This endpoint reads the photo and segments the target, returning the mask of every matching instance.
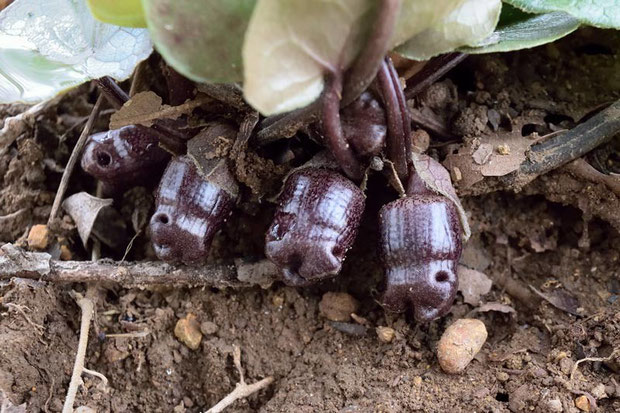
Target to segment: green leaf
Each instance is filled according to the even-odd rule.
[[[364,31],[369,25],[364,20],[369,16],[372,4],[366,0],[323,0],[319,1],[297,0],[259,0],[247,30],[243,51],[244,70],[244,92],[246,100],[261,113],[268,115],[289,111],[306,105],[314,101],[322,92],[324,73],[335,72],[347,67],[360,49]]]
[[[466,0],[403,0],[392,38],[392,47],[398,46],[415,35],[430,27],[465,1]]]
[[[505,0],[506,2],[527,12],[534,13],[566,12],[584,23],[594,26],[604,28],[611,28],[620,29],[620,0]]]
[[[236,82],[241,80],[243,71],[241,53],[245,31],[257,0],[142,0],[147,24],[156,48],[173,68],[190,79],[200,82]]]
[[[347,69],[362,47],[373,24],[377,2],[372,0],[259,0],[249,24],[243,49],[244,73],[244,91],[246,100],[264,115],[280,113],[302,107],[312,102],[321,94],[325,74]],[[391,41],[392,46],[402,42],[432,25],[464,0],[403,0],[400,12]]]
[[[106,23],[124,27],[145,28],[146,26],[141,0],[87,0],[88,5],[94,17],[100,21]]]
[[[493,31],[498,22],[502,5],[501,0],[466,0],[445,16],[437,21],[429,27],[412,37],[396,49],[398,53],[410,59],[425,60],[440,54],[453,51],[456,47],[475,44],[488,37]]]
[[[132,72],[136,64],[150,55],[152,48],[146,29],[132,29],[115,26],[95,21],[84,0],[20,0],[14,2],[0,12],[0,78],[0,104],[18,101],[33,103],[47,99],[64,90],[94,78],[110,76],[120,80],[126,79]]]
[[[529,48],[552,42],[569,34],[575,30],[580,26],[580,21],[568,14],[563,12],[556,12],[540,15],[525,15],[525,18],[513,19],[511,23],[498,28],[493,34],[476,46],[459,48],[461,52],[472,54],[476,54],[498,52],[504,52]]]

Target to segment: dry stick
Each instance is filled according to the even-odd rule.
[[[612,105],[591,118],[568,131],[543,142],[532,147],[528,155],[528,159],[521,164],[518,170],[510,174],[494,179],[488,177],[480,184],[462,191],[462,195],[478,195],[504,189],[518,190],[539,176],[544,174],[586,154],[598,146],[607,142],[620,132],[620,99]]]
[[[105,96],[110,104],[117,110],[121,108],[130,98],[128,94],[111,78],[107,76],[94,80],[101,91]]]
[[[58,212],[69,182],[70,177],[82,151],[87,139],[91,132],[94,124],[98,116],[103,99],[103,95],[99,95],[83,130],[71,154],[62,176],[52,207],[48,221],[48,225],[57,217]]]
[[[418,72],[406,81],[405,96],[408,100],[414,97],[433,83],[465,59],[468,55],[461,53],[449,53],[433,58]]]
[[[107,378],[100,374],[84,368],[85,359],[90,325],[94,312],[94,305],[93,296],[94,288],[88,288],[85,297],[76,293],[76,301],[80,308],[82,315],[78,347],[73,370],[65,402],[63,408],[62,413],[72,413],[74,402],[81,379],[82,373],[86,372],[94,375],[100,378],[107,384]]]
[[[124,287],[131,287],[153,285],[180,286],[210,286],[218,288],[236,288],[251,287],[255,285],[268,285],[276,279],[279,270],[270,261],[266,260],[250,263],[239,260],[234,265],[216,264],[209,264],[199,267],[174,266],[166,263],[149,261],[133,263],[118,263],[104,260],[96,262],[86,261],[66,261],[52,260],[50,254],[24,251],[10,244],[5,244],[0,249],[0,280],[9,280],[16,277],[58,283],[90,282],[97,283],[117,283]]]
[[[233,344],[233,358],[234,364],[240,376],[240,379],[233,391],[206,412],[209,413],[219,413],[236,401],[245,398],[258,391],[266,387],[273,382],[274,378],[270,376],[250,385],[246,384],[241,364],[240,348]]]

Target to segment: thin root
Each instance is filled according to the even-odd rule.
[[[207,411],[207,413],[219,413],[236,401],[247,397],[256,392],[266,387],[273,382],[274,378],[270,376],[250,385],[246,384],[244,377],[243,370],[241,366],[240,349],[237,345],[233,345],[233,361],[241,379],[237,384],[234,390]]]
[[[601,362],[608,361],[614,358],[616,354],[620,354],[620,349],[615,349],[609,356],[605,357],[587,357],[579,360],[575,362],[571,371],[570,377],[570,381],[572,382],[575,374],[580,364],[587,361],[596,362]]]
[[[108,381],[102,374],[84,368],[84,364],[85,360],[90,324],[94,314],[95,307],[93,298],[95,287],[89,287],[85,296],[75,293],[76,301],[81,310],[82,315],[78,345],[73,371],[67,393],[67,396],[63,408],[62,413],[73,413],[73,406],[79,385],[82,382],[81,377],[83,372],[100,377],[106,385]]]

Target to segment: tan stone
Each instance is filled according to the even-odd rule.
[[[480,350],[487,339],[487,333],[485,325],[480,320],[472,319],[459,319],[447,328],[439,341],[437,351],[437,356],[441,367],[445,372],[453,374],[462,372]]]
[[[202,337],[202,334],[200,330],[200,326],[196,319],[195,315],[189,312],[186,317],[178,320],[174,330],[175,336],[190,349],[195,350],[199,348]]]

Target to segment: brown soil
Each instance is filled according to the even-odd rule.
[[[620,199],[604,183],[587,181],[563,167],[532,182],[519,193],[497,192],[463,198],[473,231],[461,263],[486,274],[494,284],[479,306],[466,305],[460,293],[449,316],[425,325],[417,325],[406,315],[386,314],[376,301],[380,293],[382,275],[375,251],[376,213],[382,201],[395,195],[384,190],[384,178],[371,179],[369,190],[381,195],[370,197],[361,233],[338,279],[302,290],[277,284],[267,289],[225,290],[190,288],[126,289],[111,285],[98,287],[95,328],[91,329],[85,367],[103,373],[110,381],[105,387],[98,378],[85,374],[75,405],[91,407],[99,412],[203,412],[233,390],[240,378],[232,362],[232,345],[239,345],[247,383],[272,375],[275,383],[262,391],[234,404],[228,411],[443,412],[579,412],[574,401],[584,394],[603,412],[620,411],[620,354],[609,357],[620,345],[620,239],[618,214]],[[470,142],[482,136],[492,136],[499,142],[513,133],[495,115],[538,119],[524,126],[523,135],[571,127],[601,105],[620,99],[620,36],[609,31],[582,30],[561,42],[525,52],[471,57],[444,81],[420,97],[415,105],[431,107],[449,130]],[[14,405],[25,403],[26,411],[61,411],[78,342],[80,310],[69,293],[85,289],[80,285],[61,286],[17,279],[0,283],[0,405],[3,391]],[[0,216],[15,215],[1,222],[0,241],[23,245],[30,226],[46,222],[62,170],[81,128],[72,126],[89,113],[95,93],[85,85],[40,116],[33,130],[20,137],[7,154],[0,157]],[[444,329],[456,319],[468,316],[482,320],[490,336],[481,351],[461,375],[447,375],[438,366],[435,347]],[[262,238],[273,207],[250,201],[240,206],[214,245],[213,258],[261,256]],[[324,292],[346,291],[360,301],[359,315],[367,320],[366,329],[355,328],[348,331],[320,316],[319,303]],[[198,350],[191,350],[174,336],[175,323],[190,313],[196,316],[203,334]],[[67,237],[74,259],[89,258],[67,216],[51,227],[56,237]],[[94,181],[76,170],[69,193],[87,190],[94,193]],[[138,237],[130,257],[136,259],[150,256],[146,238]],[[431,153],[442,157],[458,148],[431,138]],[[391,326],[397,333],[392,343],[382,343],[375,332],[377,326]],[[283,174],[264,160],[264,168],[254,161],[255,174]],[[136,338],[106,338],[106,334],[146,331],[151,334]],[[586,157],[589,162],[614,152],[607,146]],[[0,106],[0,120],[22,108]],[[126,200],[123,212],[131,228],[131,203]],[[104,251],[104,256],[121,257],[124,251]],[[529,286],[541,291],[549,300],[541,299]],[[95,128],[106,129],[105,115]],[[588,356],[596,360],[574,364]],[[246,159],[259,158],[251,151]],[[448,93],[455,86],[459,96]]]

